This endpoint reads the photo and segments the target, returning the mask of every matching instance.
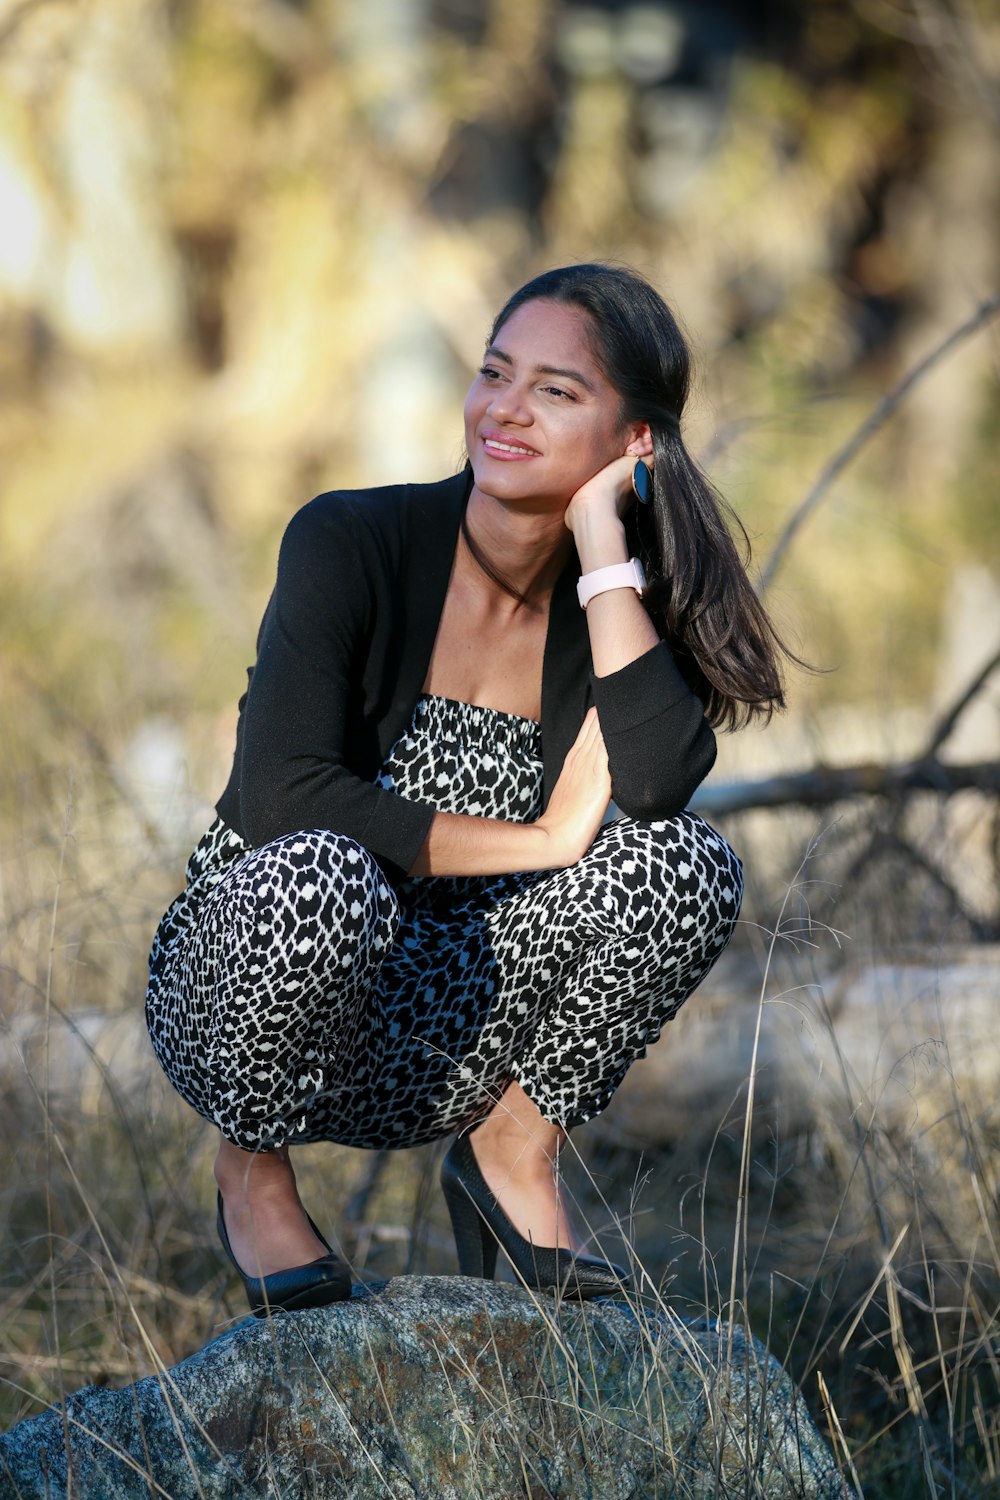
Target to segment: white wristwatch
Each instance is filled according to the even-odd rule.
[[[580,605],[584,610],[595,596],[611,590],[628,587],[633,588],[641,596],[646,586],[646,578],[640,561],[633,557],[628,562],[612,565],[589,572],[581,576],[577,585],[577,592]]]

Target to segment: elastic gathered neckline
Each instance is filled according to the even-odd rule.
[[[535,720],[489,707],[428,693],[422,695],[415,705],[411,729],[419,728],[449,736],[461,737],[471,730],[477,735],[489,734],[498,745],[526,749],[541,756],[541,724]]]

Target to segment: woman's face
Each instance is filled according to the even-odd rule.
[[[519,502],[526,508],[539,511],[564,506],[582,484],[623,452],[639,426],[621,422],[621,398],[603,374],[591,348],[589,315],[572,306],[541,299],[522,304],[501,327],[467,396],[465,406],[465,437],[477,489],[504,501]]]

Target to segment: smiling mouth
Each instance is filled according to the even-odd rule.
[[[493,437],[485,437],[481,440],[486,451],[493,455],[506,458],[510,457],[523,458],[540,456],[536,450],[511,442],[504,441]]]

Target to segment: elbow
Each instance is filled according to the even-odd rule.
[[[241,788],[240,807],[245,840],[254,848],[258,848],[290,831],[276,816],[276,811],[265,799],[247,795],[245,788]]]
[[[697,782],[688,783],[678,781],[667,784],[658,784],[655,788],[631,786],[623,790],[613,785],[613,800],[618,809],[629,818],[647,822],[661,821],[678,815],[685,810],[697,786]]]
[[[239,794],[240,798],[240,814],[245,839],[255,849],[304,826],[300,820],[300,810],[284,781],[271,770],[254,764],[249,757],[244,756]]]
[[[709,773],[716,759],[717,750],[715,734],[703,717],[695,734],[681,752],[668,756],[646,755],[643,765],[631,768],[629,773],[613,777],[612,791],[615,804],[626,816],[642,821],[657,821],[675,816],[684,811],[697,788]]]

